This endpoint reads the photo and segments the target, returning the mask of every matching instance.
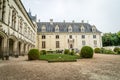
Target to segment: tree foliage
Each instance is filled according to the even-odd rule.
[[[116,33],[107,33],[103,34],[102,38],[103,46],[116,46],[120,45],[120,31]]]

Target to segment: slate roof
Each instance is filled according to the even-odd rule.
[[[59,32],[68,32],[68,28],[71,24],[72,30],[72,32],[81,32],[81,27],[84,26],[85,31],[84,32],[88,33],[92,32],[92,30],[93,26],[87,23],[77,23],[73,22],[75,23],[71,22],[72,23],[68,22],[53,22],[53,24],[50,24],[50,22],[37,22],[38,27],[37,31],[40,32],[42,32],[42,26],[44,25],[46,28],[46,32],[55,32],[55,28],[57,24],[59,27]],[[96,32],[101,33],[99,30],[98,31],[96,27]]]
[[[32,16],[30,11],[29,13],[28,11],[28,14],[31,19],[32,20],[36,22],[37,18],[36,16]]]

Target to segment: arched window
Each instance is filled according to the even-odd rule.
[[[26,36],[27,30],[27,23],[24,23],[24,33]]]
[[[72,28],[71,25],[69,25],[68,30],[68,32],[72,32]]]
[[[96,27],[94,25],[92,28],[92,32],[96,32]]]
[[[16,24],[16,11],[14,9],[12,12],[12,27],[15,28]]]
[[[46,28],[44,24],[42,27],[42,32],[46,32]]]
[[[85,29],[83,25],[81,27],[81,32],[85,32]]]
[[[23,27],[23,20],[21,16],[19,19],[19,27],[18,28],[20,33],[22,33]]]
[[[59,32],[59,27],[60,26],[56,25],[55,30],[55,32]]]

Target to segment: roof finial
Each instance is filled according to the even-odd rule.
[[[29,13],[31,16],[31,11],[29,7]]]
[[[87,23],[89,23],[89,20],[87,20]]]
[[[65,20],[62,21],[65,23]]]
[[[84,23],[84,20],[80,21],[83,23]]]
[[[50,24],[53,25],[53,19],[50,19]]]

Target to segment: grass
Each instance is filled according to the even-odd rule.
[[[49,62],[69,62],[78,61],[76,60],[80,57],[76,55],[72,55],[62,54],[47,54],[45,55],[40,55],[40,60],[47,60]]]

